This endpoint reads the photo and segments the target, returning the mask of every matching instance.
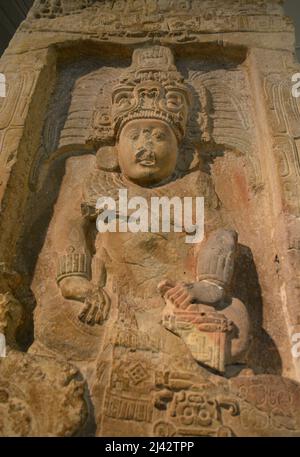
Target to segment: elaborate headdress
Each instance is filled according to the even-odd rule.
[[[121,130],[128,121],[135,119],[159,119],[167,123],[173,130],[180,142],[184,136],[188,119],[188,115],[192,100],[191,93],[182,76],[176,69],[172,52],[169,48],[160,46],[149,47],[136,49],[133,53],[132,62],[130,67],[123,71],[117,79],[107,81],[101,91],[100,104],[97,104],[93,120],[93,128],[92,141],[103,141],[118,138]]]
[[[117,85],[113,88],[112,99],[112,122],[115,135],[118,136],[124,125],[129,121],[134,119],[149,118],[162,120],[169,124],[174,131],[179,141],[182,139],[185,134],[191,100],[191,95],[189,89],[184,83],[183,78],[174,65],[174,59],[170,49],[162,46],[154,46],[148,48],[135,50],[133,54],[132,63],[131,67],[122,74]]]

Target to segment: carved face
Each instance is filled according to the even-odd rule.
[[[178,143],[175,135],[172,129],[163,121],[152,119],[147,119],[143,120],[139,119],[128,122],[122,130],[119,138],[118,147],[119,162],[121,170],[126,177],[136,183],[144,186],[157,184],[171,176],[176,166],[178,151]]]

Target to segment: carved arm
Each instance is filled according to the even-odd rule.
[[[225,298],[229,291],[233,275],[235,258],[238,237],[235,231],[223,229],[219,229],[212,233],[206,241],[202,245],[197,258],[197,282],[192,284],[191,291],[195,301],[206,304],[216,304]]]
[[[197,258],[197,279],[195,283],[188,284],[184,283],[176,284],[168,280],[162,281],[158,286],[159,291],[164,298],[171,301],[177,307],[185,309],[192,303],[198,303],[210,305],[216,305],[223,300],[229,291],[232,279],[234,268],[235,255],[237,246],[237,233],[231,230],[219,229],[212,233],[201,245]]]

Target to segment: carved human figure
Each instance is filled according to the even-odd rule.
[[[142,196],[148,200],[153,196],[202,196],[207,193],[207,184],[199,170],[178,174],[177,166],[181,154],[186,152],[180,148],[185,135],[192,98],[189,89],[176,69],[170,49],[154,46],[148,50],[135,50],[133,57],[133,64],[115,87],[112,96],[112,121],[116,140],[115,147],[109,149],[111,155],[108,166],[105,159],[108,150],[100,149],[97,155],[98,167],[86,181],[83,191],[82,215],[68,222],[65,217],[63,223],[77,228],[77,246],[73,246],[59,259],[58,283],[64,298],[84,302],[78,318],[89,326],[103,323],[109,316],[110,300],[105,288],[107,274],[113,277],[120,296],[130,302],[134,310],[137,305],[146,309],[162,307],[161,295],[166,305],[162,315],[163,325],[183,339],[197,361],[220,372],[224,372],[227,364],[241,361],[248,344],[249,334],[249,316],[243,303],[230,295],[238,238],[235,231],[221,227],[210,195],[206,204],[206,229],[205,240],[199,245],[188,245],[185,241],[185,233],[136,233],[124,232],[95,234],[96,204],[98,198],[105,196],[117,196],[118,189],[127,189],[129,196]],[[58,253],[71,243],[67,238],[61,236],[56,246]],[[92,256],[94,268],[97,263],[97,272],[92,281],[90,268]],[[96,240],[91,241],[91,229]]]

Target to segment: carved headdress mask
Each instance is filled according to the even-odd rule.
[[[169,48],[158,46],[154,46],[149,48],[135,50],[133,54],[132,63],[131,67],[123,73],[119,80],[118,84],[114,87],[112,95],[112,122],[114,133],[117,138],[125,124],[131,120],[138,119],[158,119],[167,123],[173,130],[179,142],[181,141],[185,134],[189,110],[191,103],[191,94],[181,75],[176,69],[172,53]]]

